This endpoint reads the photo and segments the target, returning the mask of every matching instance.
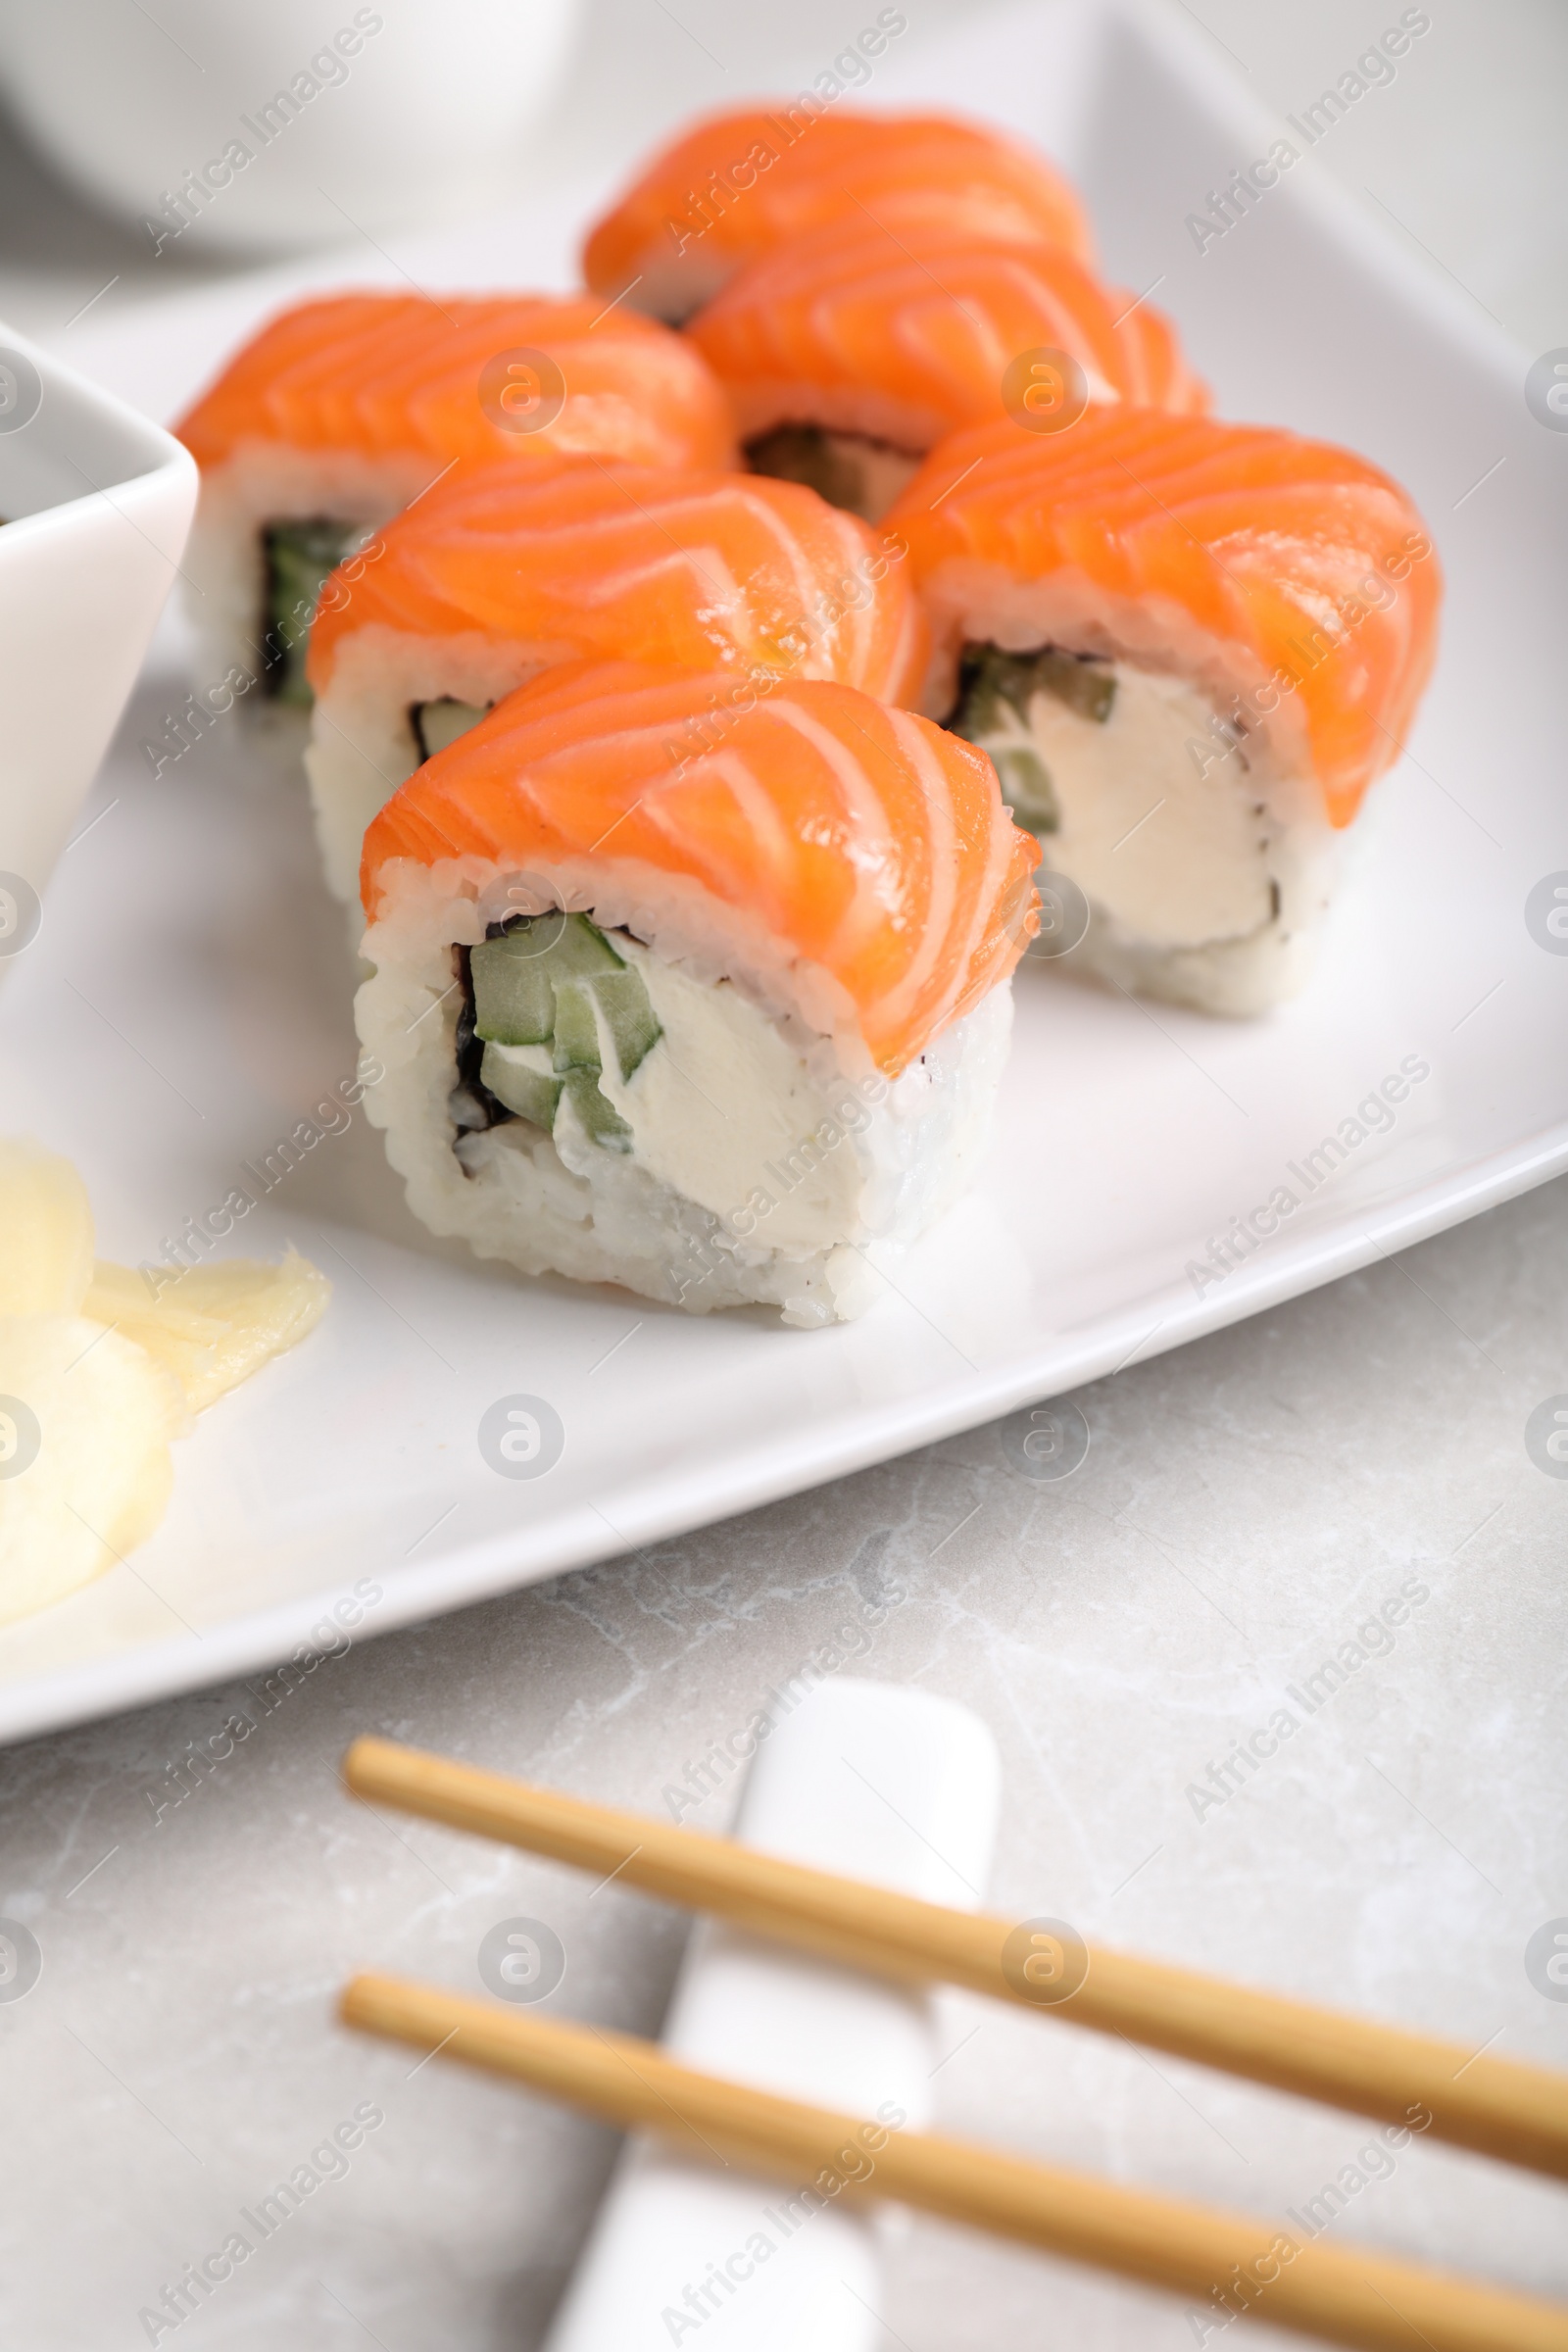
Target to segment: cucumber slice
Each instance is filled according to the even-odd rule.
[[[641,975],[629,966],[618,973],[601,975],[592,982],[595,999],[604,1016],[613,1045],[620,1081],[629,1080],[662,1033]]]
[[[1115,703],[1116,681],[1112,665],[1107,662],[1082,658],[1048,647],[1033,658],[1036,689],[1049,692],[1088,720],[1102,724],[1108,719]]]
[[[598,1076],[602,1067],[598,1023],[595,1006],[596,988],[589,979],[564,978],[555,983],[554,1067],[557,1073],[580,1070]]]
[[[629,1153],[633,1147],[632,1130],[601,1093],[595,1081],[595,1072],[577,1068],[569,1072],[560,1084],[591,1141],[605,1149]]]
[[[977,743],[1005,723],[1004,706],[1027,723],[1030,701],[1036,693],[1048,692],[1087,719],[1104,724],[1115,703],[1116,681],[1111,663],[1097,658],[1076,656],[1050,645],[1025,654],[1009,653],[992,643],[971,643],[964,648],[960,664],[958,705],[947,723],[950,730]]]
[[[475,999],[475,1030],[480,1037],[512,1045],[548,1044],[555,1028],[554,987],[571,976],[620,972],[626,967],[601,932],[584,916],[553,910],[537,917],[517,917],[498,936],[474,947],[469,959]]]
[[[554,1067],[559,1072],[581,1067],[597,1074],[604,1064],[599,1014],[609,1029],[616,1071],[623,1083],[629,1079],[662,1032],[640,975],[628,967],[617,972],[597,974],[557,982]]]
[[[553,978],[624,970],[624,962],[604,934],[585,915],[552,912],[530,919],[533,933],[543,939]]]
[[[1007,690],[1018,685],[1019,662],[992,644],[965,644],[960,660],[957,704],[946,723],[950,730],[977,744],[1005,723],[1007,710],[1025,717],[1027,694]]]
[[[290,707],[309,710],[315,700],[304,671],[309,636],[323,583],[329,574],[365,537],[364,526],[320,515],[269,525],[263,534],[266,586],[264,685],[269,697]]]
[[[1018,823],[1038,835],[1057,831],[1060,817],[1048,768],[1036,753],[1024,745],[1006,744],[994,748],[989,755],[996,766],[1004,797]]]
[[[542,947],[530,931],[514,931],[477,945],[470,951],[470,969],[474,999],[474,1028],[479,1038],[509,1046],[548,1045],[554,1032],[555,1009],[550,971]]]
[[[411,706],[410,720],[421,761],[444,750],[475,726],[486,716],[491,706],[473,706],[449,696]]]
[[[1079,654],[1063,654],[1051,644],[1028,656],[1034,669],[1034,692],[1053,695],[1083,719],[1091,719],[1102,728],[1116,705],[1116,674],[1107,661],[1087,661]]]
[[[553,1128],[562,1091],[562,1082],[547,1071],[537,1070],[500,1045],[486,1043],[480,1072],[482,1083],[507,1109],[549,1132]]]
[[[472,1035],[484,1042],[477,1076],[504,1109],[552,1129],[563,1092],[568,1093],[587,1136],[606,1148],[630,1152],[633,1132],[597,1088],[602,1069],[601,1013],[622,1082],[630,1077],[662,1034],[643,980],[618,955],[602,932],[583,915],[555,912],[520,918],[469,951],[468,964],[473,1000]]]

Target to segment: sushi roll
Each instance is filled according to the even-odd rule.
[[[1119,408],[1089,411],[1071,429],[1042,437],[1004,421],[956,435],[934,454],[888,520],[905,540],[936,627],[952,729],[990,753],[1017,820],[1038,834],[1046,866],[1077,883],[1091,910],[1088,932],[1072,959],[1117,985],[1223,1014],[1256,1014],[1302,985],[1337,876],[1339,844],[1372,781],[1399,756],[1434,659],[1442,575],[1419,514],[1397,483],[1356,455],[1281,430]]]
[[[1037,405],[1028,368],[1043,354],[1061,356],[1056,397],[1076,402],[1124,400],[1182,413],[1206,410],[1207,391],[1185,366],[1171,323],[1148,304],[1101,282],[1064,248],[982,240],[944,226],[918,223],[894,232],[867,222],[800,239],[749,265],[692,322],[689,333],[730,394],[747,462],[759,472],[806,481],[834,503],[877,520],[907,483],[924,454],[951,432]]]
[[[866,218],[895,226],[936,222],[995,241],[1058,244],[1085,263],[1093,260],[1088,217],[1072,185],[1038,153],[995,129],[941,116],[876,115],[785,100],[772,109],[726,112],[707,118],[660,154],[587,237],[583,259],[587,284],[676,325],[710,299],[739,267],[790,240]]]
[[[493,459],[526,466],[550,455],[593,456],[673,466],[721,466],[731,460],[731,426],[723,395],[691,346],[659,325],[585,298],[430,298],[373,293],[311,301],[271,320],[238,354],[176,428],[201,468],[200,500],[184,571],[193,588],[192,616],[210,674],[284,707],[309,707],[305,661],[315,603],[325,576],[348,556],[367,566],[375,557],[366,539],[461,460]]]
[[[985,757],[931,723],[835,682],[783,679],[768,692],[727,674],[637,663],[576,662],[536,678],[405,783],[368,828],[364,860],[366,954],[375,968],[356,999],[360,1035],[387,1071],[366,1105],[424,1225],[525,1271],[614,1283],[693,1312],[762,1301],[805,1328],[855,1315],[878,1293],[877,1258],[920,1233],[967,1182],[981,1151],[1011,1024],[1008,977],[1033,924],[1035,843],[1011,824]]]
[[[316,700],[308,765],[328,884],[345,902],[357,899],[363,832],[393,789],[422,761],[478,721],[487,708],[548,666],[574,657],[632,658],[754,675],[837,679],[896,704],[915,700],[924,681],[930,635],[897,545],[887,550],[866,526],[800,486],[744,475],[579,464],[461,469],[379,533],[379,561],[352,585],[334,576],[324,590],[307,665]]]

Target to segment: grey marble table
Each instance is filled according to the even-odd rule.
[[[246,2352],[295,2345],[523,2352],[540,2341],[615,2153],[612,2135],[500,2085],[351,2038],[330,2022],[334,1988],[355,1966],[375,1963],[475,1991],[486,1931],[519,1913],[551,1922],[568,1956],[558,2008],[656,2033],[686,1932],[681,1917],[520,1856],[353,1806],[335,1780],[347,1740],[370,1729],[636,1807],[707,1784],[688,1821],[723,1827],[736,1785],[702,1760],[804,1666],[915,1683],[972,1705],[1002,1744],[1007,1795],[991,1903],[1021,1917],[1049,1911],[1106,1940],[1443,2032],[1466,2044],[1568,2066],[1568,1994],[1526,1955],[1568,1907],[1563,1675],[1568,1490],[1526,1452],[1528,1414],[1568,1386],[1568,1181],[1345,1282],[1082,1393],[1090,1457],[1059,1485],[1026,1483],[986,1429],[638,1556],[350,1649],[286,1695],[237,1684],[29,1744],[1,1757],[0,1910],[35,1937],[42,1974],[0,1984],[0,2341],[42,2352],[170,2341]],[[1208,2201],[1283,2214],[1336,2189],[1329,2230],[1568,2296],[1561,2192],[1419,2140],[1392,2155],[1356,2122],[955,1994],[939,2003],[943,2127]],[[1559,10],[1516,0],[1499,9],[1440,11],[1424,62],[1352,124],[1330,167],[1372,198],[1395,191],[1404,228],[1535,349],[1565,341],[1562,116],[1568,26]],[[919,2352],[1010,2345],[1128,2352],[1200,2340],[1182,2305],[926,2225],[888,2230],[886,2342]],[[775,8],[600,7],[555,145],[594,133],[631,145],[654,122],[769,81],[769,62],[840,31],[834,0]],[[132,251],[9,143],[0,156],[0,313],[46,336]],[[1310,12],[1234,0],[1201,11],[1206,31],[1285,109],[1378,29],[1348,0]],[[320,2184],[177,2328],[144,2318],[302,2165]],[[252,1727],[205,1773],[178,1767],[234,1717]]]
[[[1089,1935],[1543,2060],[1568,2064],[1568,2006],[1525,1960],[1531,1936],[1568,1909],[1562,1673],[1568,1483],[1542,1474],[1523,1443],[1529,1410],[1568,1385],[1568,1183],[1557,1183],[1351,1280],[1082,1392],[1090,1457],[1059,1485],[1023,1481],[986,1429],[636,1557],[355,1647],[271,1705],[259,1678],[33,1743],[6,1756],[2,1911],[29,1925],[44,1961],[31,1991],[1,2009],[6,2339],[35,2351],[148,2341],[138,2318],[358,2110],[385,2120],[185,2324],[210,2346],[526,2347],[537,2342],[613,2156],[612,2135],[497,2084],[352,2039],[329,2017],[335,1985],[368,1962],[478,1991],[477,1948],[491,1926],[520,1914],[550,1922],[568,1955],[557,2006],[612,2026],[656,2032],[686,1929],[681,1917],[544,1863],[353,1805],[334,1774],[346,1740],[368,1729],[652,1811],[707,1787],[687,1821],[721,1828],[736,1785],[703,1759],[806,1662],[949,1692],[989,1722],[1004,1755],[1006,1802],[991,1901],[1016,1915],[1065,1915]],[[941,2002],[943,2126],[1212,2201],[1278,2213],[1353,2180],[1331,2230],[1568,2294],[1560,2190],[1419,2141],[1391,2158],[1356,2122],[955,1994]],[[1198,2339],[1180,2305],[927,2225],[889,2241],[887,2341],[920,2352],[1018,2343],[1174,2348]],[[216,1767],[171,1771],[238,1714],[254,1727]],[[1250,1772],[1225,1760],[1283,1710],[1295,1728]],[[1368,1626],[1400,1593],[1409,1613],[1386,1639]]]

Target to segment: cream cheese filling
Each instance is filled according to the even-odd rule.
[[[410,715],[416,748],[426,760],[445,750],[481,722],[492,706],[471,704],[450,696],[442,696],[412,705]]]
[[[1154,948],[1183,950],[1247,938],[1274,919],[1278,895],[1268,861],[1275,830],[1249,770],[1246,743],[1216,736],[1212,704],[1183,679],[1115,662],[1111,707],[1102,721],[1089,717],[1050,691],[1030,695],[1027,721],[1006,702],[998,702],[996,724],[976,740],[997,763],[1005,796],[1022,822],[1040,834],[1045,864],[1073,878],[1093,905]]]

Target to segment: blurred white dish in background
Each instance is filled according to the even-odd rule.
[[[5,713],[5,756],[0,767],[0,978],[31,944],[42,919],[42,894],[122,713],[183,551],[198,489],[194,461],[172,436],[0,324],[0,710]]]
[[[277,0],[262,9],[227,0],[162,0],[156,19],[129,0],[0,0],[0,86],[49,160],[90,197],[141,224],[151,250],[273,249],[340,241],[365,231],[460,215],[504,184],[525,132],[561,85],[580,0],[402,0],[380,8],[344,0]]]

